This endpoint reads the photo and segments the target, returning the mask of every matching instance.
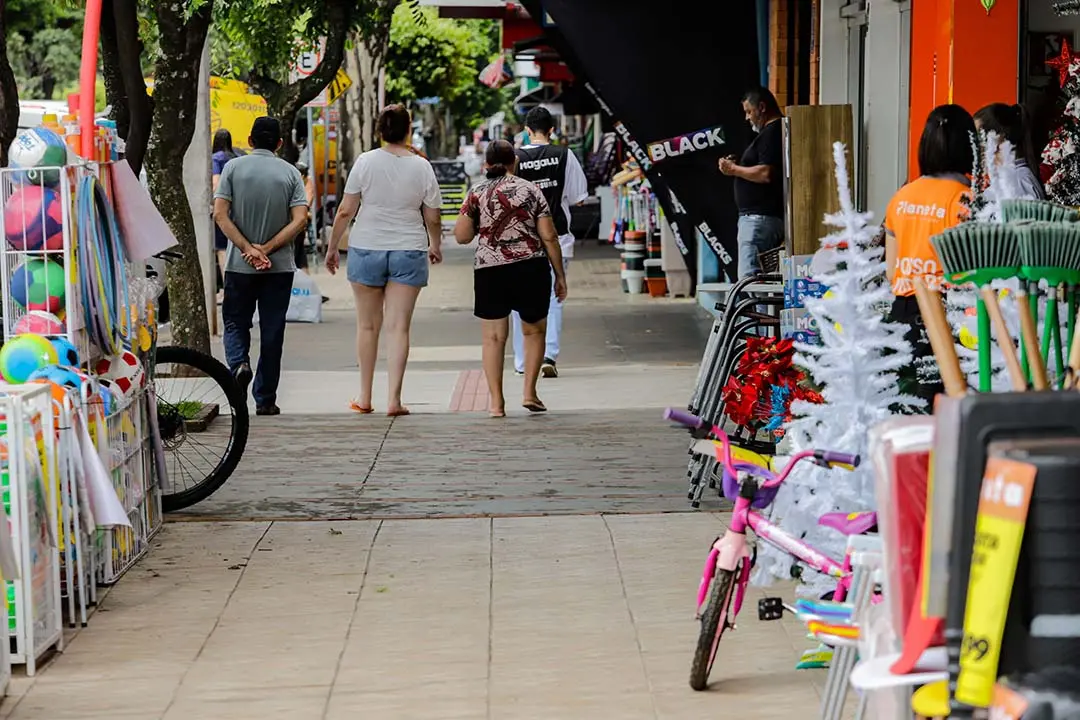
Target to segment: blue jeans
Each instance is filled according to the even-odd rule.
[[[554,293],[554,273],[552,270],[552,291],[547,319],[546,334],[545,359],[557,361],[560,350],[560,340],[562,324],[562,302],[558,301]],[[524,372],[524,342],[520,315],[516,312],[512,312],[511,316],[512,324],[512,338],[515,370],[520,373]],[[565,275],[571,259],[564,257],[562,261]]]
[[[223,341],[228,367],[233,371],[245,363],[250,364],[251,329],[254,313],[258,307],[260,326],[260,355],[252,391],[257,408],[275,404],[279,382],[287,313],[292,294],[293,272],[269,272],[247,273],[225,272],[222,308],[224,331]]]
[[[759,254],[775,249],[783,244],[785,231],[783,218],[763,215],[740,215],[738,222],[737,242],[738,248],[738,279],[760,273],[761,269],[758,258]]]

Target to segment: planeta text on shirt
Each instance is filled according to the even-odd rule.
[[[943,267],[930,241],[933,236],[958,223],[966,211],[962,198],[969,189],[968,185],[951,177],[932,177],[924,176],[906,185],[898,191],[889,204],[884,221],[887,232],[894,237],[896,245],[896,258],[893,276],[892,291],[895,296],[909,296],[914,294],[914,278],[920,278],[930,289],[939,290],[943,288]]]

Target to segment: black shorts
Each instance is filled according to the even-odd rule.
[[[551,266],[546,256],[502,265],[474,270],[474,315],[480,319],[493,320],[507,318],[513,310],[518,312],[523,322],[534,325],[548,316],[552,287]]]

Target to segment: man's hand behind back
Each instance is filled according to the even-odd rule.
[[[255,245],[249,245],[248,249],[243,254],[244,259],[254,268],[259,271],[267,270],[271,267],[272,263],[262,249]]]

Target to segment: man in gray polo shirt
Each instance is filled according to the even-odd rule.
[[[227,251],[222,309],[225,353],[229,367],[245,391],[254,376],[253,394],[257,415],[276,415],[281,413],[276,403],[287,314],[295,269],[293,241],[307,224],[307,200],[302,177],[296,168],[274,154],[281,144],[281,129],[277,118],[261,117],[254,122],[249,141],[253,151],[228,163],[223,169],[215,195],[214,219],[231,243]],[[256,307],[260,317],[260,355],[257,373],[253,375],[250,363],[250,332]]]

